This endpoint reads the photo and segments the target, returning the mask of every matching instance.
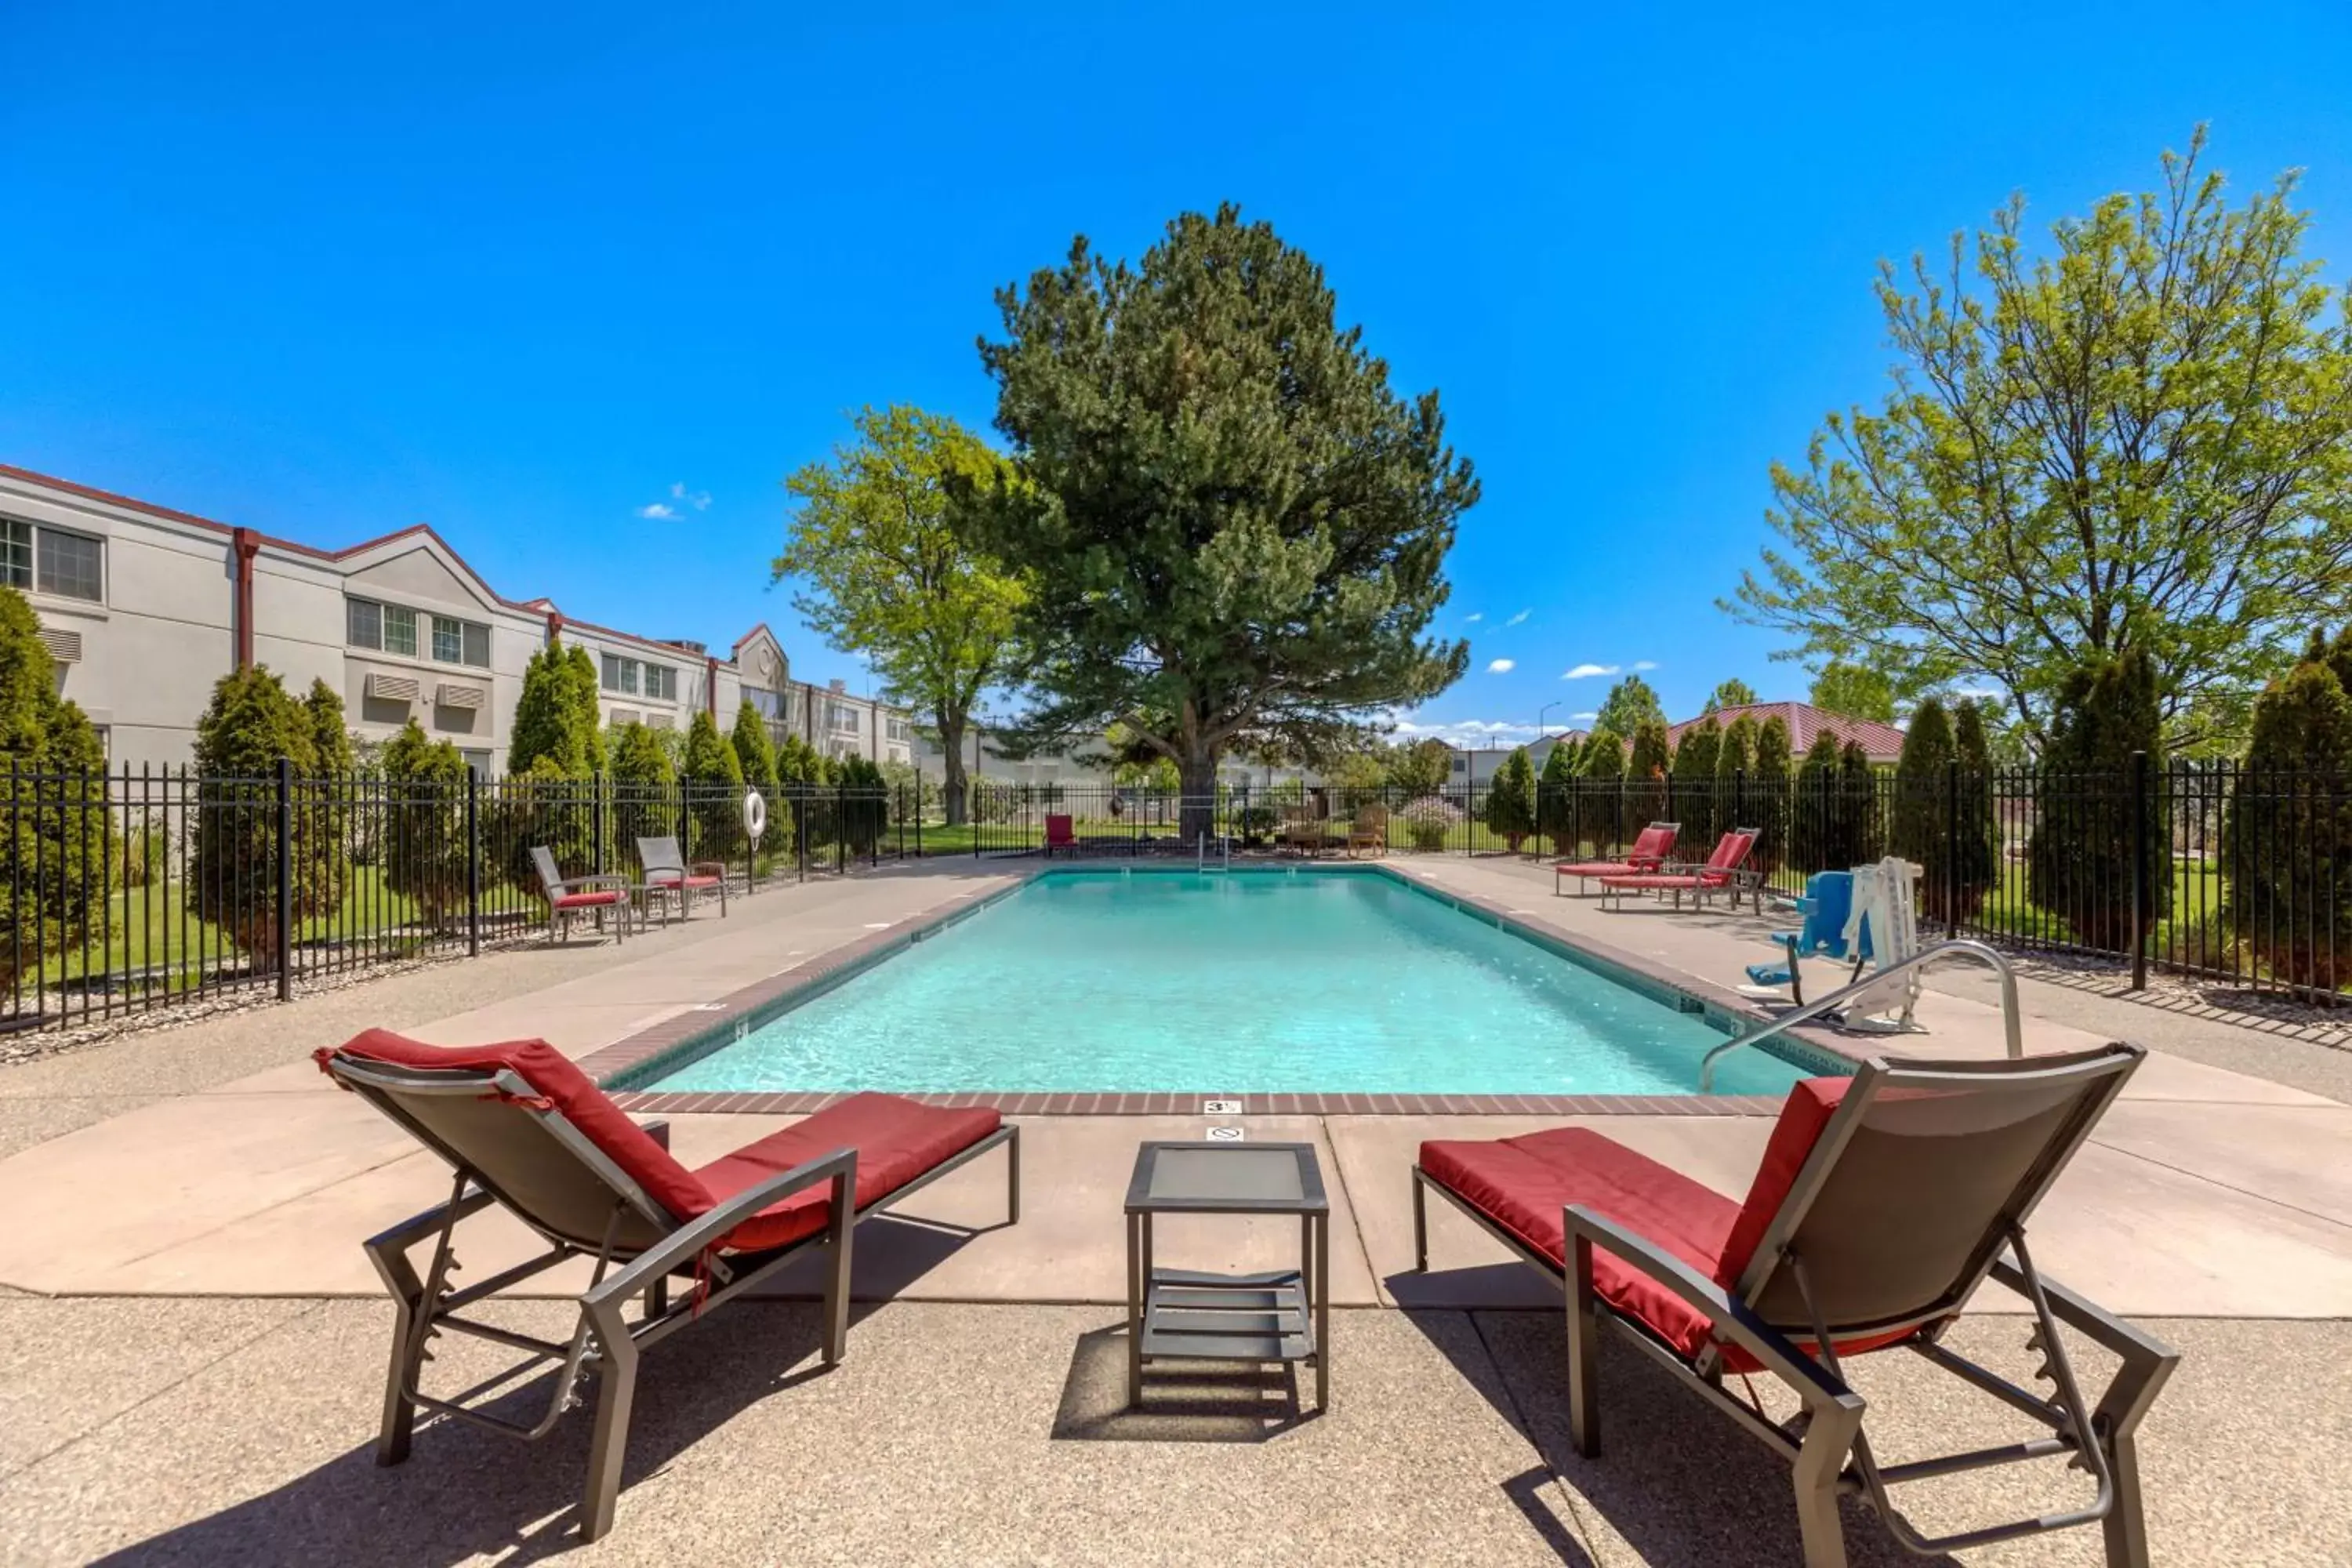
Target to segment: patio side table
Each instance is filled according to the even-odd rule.
[[[1311,1144],[1146,1142],[1139,1148],[1127,1198],[1129,1308],[1129,1404],[1141,1404],[1143,1363],[1155,1357],[1255,1363],[1313,1361],[1318,1411],[1328,1405],[1328,1204],[1314,1148]],[[1153,1219],[1158,1214],[1297,1215],[1302,1225],[1299,1268],[1241,1275],[1160,1268],[1153,1262]]]

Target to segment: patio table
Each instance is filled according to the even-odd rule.
[[[1143,1364],[1155,1358],[1257,1363],[1313,1362],[1318,1411],[1328,1406],[1328,1205],[1314,1147],[1306,1143],[1152,1142],[1140,1144],[1126,1202],[1129,1297],[1129,1404],[1141,1404]],[[1241,1275],[1157,1268],[1153,1257],[1153,1220],[1160,1214],[1297,1215],[1302,1223],[1299,1268]]]

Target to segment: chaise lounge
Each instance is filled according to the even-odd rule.
[[[1669,822],[1653,822],[1640,832],[1631,850],[1621,859],[1559,863],[1555,865],[1555,895],[1559,897],[1562,878],[1574,877],[1582,882],[1608,876],[1635,874],[1657,870],[1672,854],[1680,825]]]
[[[2111,1568],[2144,1568],[2148,1560],[2135,1433],[2178,1360],[2177,1352],[2037,1272],[2023,1226],[2146,1053],[2117,1043],[2085,1052],[1994,1061],[1867,1063],[1853,1079],[1809,1079],[1791,1089],[1745,1200],[1738,1203],[1595,1131],[1571,1127],[1494,1142],[1425,1142],[1413,1172],[1417,1269],[1428,1268],[1426,1194],[1433,1190],[1565,1289],[1571,1440],[1588,1459],[1600,1453],[1596,1334],[1605,1322],[1791,1463],[1803,1557],[1810,1568],[1841,1568],[1846,1562],[1839,1496],[1861,1496],[1908,1551],[1932,1555],[2098,1521]],[[1996,1447],[1893,1464],[1879,1463],[1864,1431],[1864,1402],[1844,1380],[1845,1357],[1902,1346],[2050,1430],[2048,1435]],[[2092,1478],[2095,1497],[2073,1510],[1925,1539],[1895,1510],[1888,1489],[1917,1479],[2061,1456]],[[1944,1346],[1942,1334],[1988,1278],[2025,1298],[2048,1391],[2021,1387]],[[2120,1360],[2096,1405],[2084,1402],[2058,1329],[2061,1322]],[[1801,1416],[1783,1424],[1725,1387],[1726,1374],[1771,1373],[1797,1397]]]
[[[940,1109],[877,1092],[856,1094],[693,1171],[670,1155],[667,1124],[637,1125],[554,1047],[539,1039],[458,1048],[426,1045],[379,1029],[315,1054],[321,1070],[407,1131],[454,1170],[449,1198],[363,1244],[396,1305],[377,1462],[393,1466],[407,1458],[416,1411],[424,1409],[530,1442],[548,1435],[572,1402],[575,1384],[593,1373],[597,1407],[580,1526],[583,1541],[602,1536],[613,1521],[641,1351],[765,1279],[814,1247],[831,1248],[824,1298],[821,1358],[827,1367],[841,1360],[847,1331],[852,1232],[856,1223],[1002,1144],[1008,1150],[1008,1224],[1019,1220],[1018,1131],[989,1109]],[[488,1402],[426,1395],[419,1384],[433,1337],[458,1331],[521,1350],[557,1367],[545,1412],[532,1426],[488,1413]],[[544,1340],[462,1316],[465,1310],[573,1258],[594,1260],[569,1342]],[[548,1245],[541,1255],[459,1288],[453,1243],[458,1224],[494,1203],[507,1209]],[[433,1248],[421,1279],[408,1254],[426,1241]],[[688,1283],[680,1300],[669,1298],[673,1277]]]
[[[1760,905],[1762,878],[1744,867],[1760,831],[1755,828],[1736,828],[1725,834],[1704,866],[1668,862],[1654,871],[1601,876],[1602,907],[1607,908],[1613,894],[1621,910],[1624,894],[1630,891],[1670,892],[1678,910],[1685,893],[1689,893],[1695,904],[1703,903],[1709,892],[1728,891],[1735,906],[1743,893],[1753,890]]]

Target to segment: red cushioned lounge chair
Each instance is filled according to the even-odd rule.
[[[1677,909],[1685,891],[1699,904],[1710,892],[1728,891],[1735,905],[1743,893],[1755,891],[1760,907],[1761,878],[1744,865],[1759,834],[1756,828],[1737,828],[1724,834],[1705,865],[1668,862],[1648,872],[1601,876],[1602,907],[1606,908],[1612,894],[1621,901],[1628,891],[1666,891],[1672,893]]]
[[[316,1057],[324,1072],[375,1106],[454,1168],[450,1198],[363,1245],[395,1301],[394,1337],[377,1459],[387,1466],[404,1459],[419,1407],[530,1441],[552,1430],[582,1377],[595,1374],[598,1402],[580,1530],[587,1541],[604,1534],[613,1521],[640,1351],[818,1247],[830,1247],[821,1355],[826,1366],[839,1362],[846,1335],[852,1233],[855,1223],[1003,1143],[1008,1150],[1010,1224],[1019,1210],[1017,1131],[991,1109],[936,1109],[887,1094],[859,1093],[693,1171],[670,1156],[666,1124],[640,1127],[545,1041],[443,1048],[373,1029]],[[545,1415],[530,1427],[419,1387],[430,1338],[441,1331],[462,1331],[531,1352],[558,1367]],[[465,1310],[572,1258],[593,1258],[595,1268],[568,1343],[542,1340],[461,1316]],[[545,1254],[459,1289],[452,1283],[457,1224],[496,1202],[549,1244]],[[421,1280],[408,1254],[429,1240],[433,1250]],[[674,1275],[693,1283],[675,1303],[667,1289]]]
[[[1613,875],[1628,875],[1657,870],[1672,854],[1678,830],[1678,823],[1654,822],[1641,831],[1633,847],[1622,859],[1559,863],[1555,865],[1555,895],[1559,896],[1561,880],[1569,876],[1579,879],[1580,886],[1586,880]]]
[[[610,917],[617,942],[625,940],[631,913],[630,894],[626,879],[611,873],[567,878],[562,876],[550,848],[535,846],[529,851],[550,909],[549,935],[551,942],[568,939],[571,924],[574,919],[593,917],[601,931]]]
[[[678,900],[680,919],[690,918],[691,902],[697,893],[717,892],[723,919],[727,912],[726,864],[711,859],[688,864],[676,837],[639,837],[635,840],[646,887],[650,894],[666,899],[673,895]]]
[[[1044,846],[1045,853],[1049,856],[1057,849],[1066,849],[1076,853],[1079,847],[1079,842],[1075,835],[1073,817],[1067,815],[1048,814],[1045,819],[1046,832]]]
[[[1791,1462],[1805,1562],[1813,1568],[1845,1564],[1838,1496],[1861,1495],[1910,1552],[1933,1554],[2102,1521],[2110,1568],[2147,1563],[2135,1431],[2178,1360],[2176,1352],[2036,1272],[2022,1227],[2145,1053],[2121,1043],[2087,1052],[1990,1061],[1867,1063],[1853,1079],[1809,1079],[1791,1089],[1745,1200],[1738,1203],[1593,1131],[1568,1128],[1489,1142],[1425,1142],[1414,1172],[1417,1268],[1427,1268],[1425,1192],[1437,1192],[1566,1290],[1571,1437],[1587,1458],[1599,1454],[1596,1334],[1608,1322]],[[1901,1345],[2047,1427],[2051,1435],[1995,1448],[1883,1466],[1862,1430],[1865,1404],[1843,1380],[1844,1357]],[[1925,1541],[1895,1511],[1886,1489],[1912,1479],[2061,1455],[2095,1481],[2095,1499],[2082,1508]],[[2021,1387],[1946,1349],[1940,1337],[1988,1277],[2025,1297],[2045,1390]],[[2061,1321],[2121,1360],[2097,1405],[2085,1405],[2058,1332]],[[1802,1415],[1782,1424],[1725,1388],[1724,1373],[1772,1373],[1796,1395]]]

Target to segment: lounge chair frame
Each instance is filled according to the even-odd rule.
[[[545,1437],[580,1402],[579,1384],[593,1373],[599,1389],[580,1525],[583,1542],[607,1532],[614,1520],[640,1352],[822,1246],[833,1248],[823,1299],[822,1365],[830,1368],[845,1353],[854,1226],[1001,1145],[1008,1149],[1008,1223],[1018,1223],[1020,1205],[1018,1126],[1010,1122],[862,1209],[855,1205],[856,1150],[839,1148],[746,1188],[693,1220],[682,1224],[558,1110],[546,1108],[532,1085],[510,1068],[418,1069],[336,1057],[331,1073],[455,1168],[450,1198],[370,1238],[362,1245],[395,1304],[394,1332],[376,1463],[397,1465],[408,1457],[416,1413],[420,1408],[527,1442]],[[554,1233],[404,1109],[395,1095],[481,1097],[487,1092],[505,1098],[534,1120],[614,1196],[613,1216],[596,1249]],[[481,1407],[425,1394],[418,1384],[431,1339],[444,1331],[457,1331],[528,1352],[511,1373],[544,1359],[559,1365],[545,1413],[530,1426],[491,1415]],[[574,1257],[593,1259],[593,1272],[569,1342],[544,1340],[458,1314]],[[462,1289],[453,1289],[456,1226],[496,1202],[548,1243],[548,1251]],[[831,1187],[824,1227],[782,1247],[760,1253],[721,1253],[727,1234],[768,1205],[822,1183]],[[632,1252],[615,1247],[622,1218],[633,1214],[663,1234],[653,1245]],[[428,1238],[434,1248],[421,1279],[409,1254]],[[695,1288],[673,1302],[667,1284],[674,1274],[693,1279]],[[641,1129],[667,1149],[668,1123],[656,1121]],[[643,1304],[634,1321],[625,1310],[633,1300]]]
[[[1579,1205],[1564,1209],[1567,1266],[1523,1242],[1414,1163],[1415,1271],[1427,1272],[1426,1192],[1433,1190],[1504,1247],[1561,1286],[1565,1296],[1571,1440],[1585,1458],[1600,1453],[1597,1335],[1603,1321],[1790,1463],[1807,1568],[1843,1568],[1847,1560],[1837,1500],[1850,1494],[1868,1503],[1902,1547],[1928,1556],[2100,1521],[2109,1568],[2147,1568],[2149,1558],[2137,1449],[2137,1430],[2179,1360],[2179,1352],[2037,1271],[2024,1240],[2023,1223],[2095,1126],[2142,1053],[2111,1047],[2036,1072],[2000,1063],[1865,1064],[1817,1141],[1733,1292],[1650,1239]],[[1971,1267],[1947,1293],[1921,1310],[1885,1322],[1840,1325],[1838,1339],[1911,1329],[1898,1344],[2051,1429],[2052,1436],[1891,1465],[1877,1464],[1863,1428],[1865,1402],[1845,1383],[1835,1348],[1788,1245],[1876,1095],[1893,1088],[2036,1088],[2065,1073],[2109,1079],[2078,1108],[2070,1129],[2048,1145],[2014,1212],[1989,1232]],[[2098,1483],[2094,1502],[2068,1512],[2008,1521],[1935,1538],[1922,1536],[1896,1511],[1887,1489],[1908,1481],[2063,1454]],[[1594,1293],[1591,1254],[1596,1246],[1639,1270],[1713,1320],[1717,1339],[1738,1346],[1798,1395],[1802,1415],[1780,1424],[1724,1388],[1721,1352],[1712,1343],[1694,1361]],[[2035,1320],[2028,1348],[2042,1355],[2055,1397],[2044,1397],[1966,1359],[1939,1342],[1970,1295],[1988,1278],[2026,1298]],[[1818,1357],[1750,1309],[1767,1281],[1785,1263],[1812,1314],[1809,1338]],[[2062,1323],[2118,1357],[2119,1367],[2095,1405],[2086,1407],[2058,1330]]]
[[[615,944],[625,941],[633,912],[631,886],[626,878],[616,874],[584,874],[567,878],[561,874],[551,847],[533,845],[529,852],[549,908],[549,942],[569,940],[571,923],[575,918],[593,917],[598,929],[603,931],[607,911],[613,915]],[[619,896],[610,902],[586,907],[566,909],[558,907],[559,900],[574,893],[614,891]]]
[[[1662,828],[1666,829],[1667,855],[1634,855],[1629,851],[1619,861],[1559,862],[1555,864],[1555,897],[1561,896],[1561,886],[1567,877],[1573,876],[1580,881],[1580,897],[1586,883],[1605,875],[1619,874],[1640,874],[1659,870],[1667,864],[1672,847],[1679,836],[1680,822],[1652,821],[1641,832],[1645,835]],[[1618,868],[1611,871],[1585,868],[1611,865]]]
[[[728,913],[728,866],[720,860],[688,861],[677,836],[640,836],[636,839],[645,898],[662,902],[666,926],[668,898],[676,895],[681,921],[690,919],[693,900],[698,889],[688,886],[689,877],[703,876],[715,878],[721,919]]]
[[[1745,864],[1761,833],[1758,827],[1735,827],[1726,836],[1745,835],[1748,841],[1740,861],[1726,868],[1706,862],[1664,860],[1654,872],[1631,874],[1688,879],[1687,882],[1663,889],[1612,886],[1612,878],[1601,877],[1601,907],[1608,910],[1612,893],[1621,910],[1627,892],[1671,892],[1673,907],[1679,910],[1684,892],[1690,892],[1695,908],[1703,907],[1709,893],[1727,892],[1735,910],[1743,897],[1751,899],[1758,913],[1761,913],[1764,874]]]

